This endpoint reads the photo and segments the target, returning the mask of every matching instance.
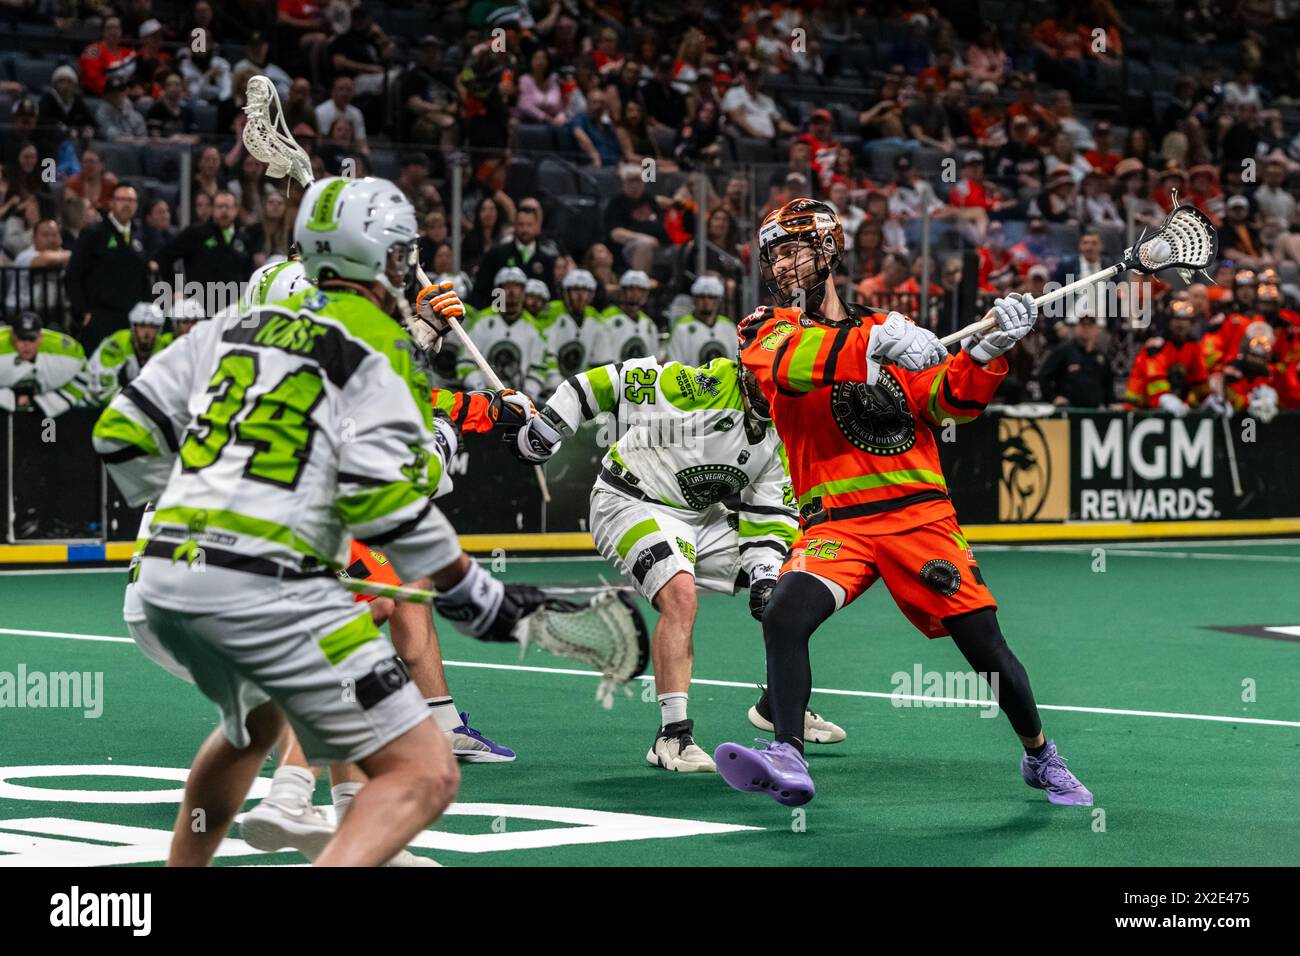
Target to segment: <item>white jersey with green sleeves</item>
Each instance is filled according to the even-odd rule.
[[[107,405],[120,390],[138,377],[143,367],[172,343],[175,337],[169,333],[161,333],[157,335],[150,352],[142,365],[132,341],[132,332],[129,328],[116,331],[101,341],[87,363],[87,383],[90,400],[100,406]]]
[[[600,314],[593,307],[588,306],[580,319],[576,318],[565,307],[554,317],[545,331],[548,351],[548,391],[553,391],[562,380],[596,365],[591,356],[592,345],[600,335]]]
[[[737,326],[726,316],[718,316],[712,327],[692,315],[688,314],[678,319],[671,329],[670,337],[664,352],[666,360],[691,365],[705,365],[719,357],[729,357],[737,354],[739,347]]]
[[[653,320],[642,310],[635,316],[628,316],[620,307],[612,306],[606,309],[598,326],[599,334],[587,355],[592,365],[624,362],[632,359],[657,356],[659,350],[659,332]]]
[[[647,499],[685,511],[702,512],[714,504],[736,497],[742,551],[748,552],[746,564],[772,561],[772,551],[782,555],[797,535],[798,522],[784,449],[772,426],[747,426],[735,360],[717,359],[702,368],[645,358],[598,367],[567,380],[547,404],[570,431],[604,411],[615,416],[618,437],[601,464],[614,480],[600,479],[602,486],[629,495],[634,491]]]
[[[75,406],[86,404],[88,400],[84,371],[86,363],[83,347],[68,335],[52,330],[44,330],[33,362],[20,361],[9,325],[0,324],[0,411],[13,412],[17,406],[17,392],[26,391],[33,395],[33,402],[43,415],[56,416]]]
[[[469,337],[506,387],[517,389],[534,396],[542,392],[548,377],[548,353],[545,335],[537,328],[531,315],[525,311],[511,324],[496,309],[482,310],[467,330]],[[457,372],[468,390],[489,388],[487,378],[467,353],[461,353],[457,362]]]
[[[455,535],[430,500],[442,476],[443,460],[433,434],[428,379],[414,358],[416,347],[402,327],[366,300],[352,293],[311,289],[275,305],[203,323],[181,341],[195,340],[171,363],[165,350],[107,409],[95,429],[96,446],[107,462],[175,458],[156,506],[150,544],[165,543],[172,561],[202,558],[208,566],[271,565],[300,570],[341,565],[352,536],[382,548],[402,578],[416,578],[445,565]],[[215,590],[209,599],[198,586],[179,596],[149,593],[148,552],[140,592],[151,603],[188,610],[217,610],[228,597]],[[134,489],[138,495],[151,495],[150,483],[141,477]]]

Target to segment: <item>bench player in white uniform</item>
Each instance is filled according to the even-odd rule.
[[[593,363],[592,354],[602,333],[600,314],[592,304],[597,288],[596,279],[589,270],[573,269],[566,274],[561,284],[562,307],[545,331],[548,348],[548,392],[553,392],[565,378],[591,367]]]
[[[404,580],[432,579],[441,611],[472,636],[506,639],[534,596],[527,589],[502,585],[465,556],[446,520],[429,499],[456,444],[455,429],[431,416],[427,379],[414,361],[412,340],[388,313],[398,302],[416,232],[414,212],[393,183],[333,178],[315,183],[305,195],[294,231],[308,271],[321,287],[185,337],[190,370],[153,363],[112,404],[97,428],[96,448],[118,467],[169,450],[179,456],[159,503],[136,583],[150,629],[222,712],[222,723],[196,756],[173,837],[170,864],[207,864],[288,718],[312,763],[356,762],[369,778],[317,863],[372,866],[387,861],[449,804],[459,783],[455,763],[424,702],[365,610],[332,580],[350,534],[382,547]],[[164,391],[168,374],[201,385],[190,395],[188,428],[181,436],[150,396]],[[191,828],[193,812],[203,809],[208,824],[200,833]]]
[[[630,359],[655,356],[659,350],[659,332],[653,320],[642,310],[651,293],[651,280],[645,272],[638,270],[627,270],[620,278],[621,304],[608,306],[602,314],[602,320],[596,325],[601,334],[588,356],[590,365],[624,362]]]
[[[738,338],[736,325],[728,318],[718,313],[724,292],[723,282],[716,276],[702,275],[691,286],[692,312],[679,318],[674,324],[664,353],[666,360],[693,366],[702,366],[719,357],[735,355]]]
[[[693,723],[687,713],[698,589],[731,594],[747,583],[752,614],[759,620],[789,545],[796,539],[798,524],[783,448],[772,429],[749,414],[732,359],[718,359],[703,367],[658,362],[652,357],[601,366],[566,380],[539,415],[520,431],[517,449],[524,460],[538,464],[548,459],[563,438],[603,411],[617,416],[620,438],[605,456],[590,502],[590,529],[600,552],[634,582],[637,589],[660,613],[651,644],[662,722],[646,758],[651,765],[680,772],[715,771],[713,760],[693,739]],[[844,739],[843,729],[808,711],[808,739],[831,743]],[[750,720],[762,727],[765,700],[751,708]]]

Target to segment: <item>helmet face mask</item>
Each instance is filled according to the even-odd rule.
[[[825,287],[839,262],[844,246],[843,228],[835,211],[825,203],[809,199],[796,199],[770,214],[759,229],[760,262],[764,284],[778,305],[786,307],[814,308],[822,301]]]

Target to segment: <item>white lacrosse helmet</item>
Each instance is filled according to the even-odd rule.
[[[515,284],[526,285],[527,277],[521,268],[512,266],[508,266],[500,268],[494,278],[494,286],[498,288],[506,284]]]
[[[202,301],[197,296],[183,299],[174,305],[172,318],[178,334],[184,334],[181,329],[182,324],[186,326],[186,333],[191,325],[207,318],[207,311]]]
[[[574,269],[567,273],[562,282],[563,289],[585,289],[593,292],[597,289],[596,281],[591,272],[585,269]]]
[[[651,290],[651,281],[649,277],[644,271],[638,270],[628,270],[622,276],[619,283],[622,288],[634,288],[647,290]]]
[[[312,287],[312,283],[301,260],[281,260],[269,262],[258,268],[249,278],[242,299],[245,308],[250,308],[284,300],[297,293]]]
[[[131,325],[149,325],[161,327],[164,323],[165,317],[163,309],[156,302],[139,302],[130,309],[128,320]]]
[[[525,296],[535,296],[547,300],[551,299],[548,287],[542,280],[534,278],[526,281],[525,288]]]
[[[324,274],[361,282],[379,281],[394,297],[401,298],[410,264],[410,249],[419,234],[415,210],[397,186],[388,180],[370,177],[355,179],[331,177],[315,182],[304,194],[294,227],[294,240],[300,250],[307,277],[317,283]]]
[[[718,277],[709,275],[700,275],[691,286],[690,294],[694,297],[708,297],[721,298],[724,294],[724,287],[722,282]]]

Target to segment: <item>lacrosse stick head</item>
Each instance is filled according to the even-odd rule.
[[[267,165],[267,175],[272,178],[293,177],[305,190],[313,181],[310,158],[294,139],[287,127],[278,94],[270,80],[265,75],[255,75],[247,82],[245,111],[247,117],[242,136],[244,146],[252,156]]]
[[[1192,282],[1192,272],[1208,269],[1217,256],[1218,241],[1216,229],[1207,215],[1192,205],[1175,206],[1155,233],[1141,239],[1124,253],[1126,267],[1149,274],[1172,268],[1177,269],[1186,282]]]
[[[641,612],[625,588],[604,588],[596,591],[589,601],[575,601],[549,596],[542,607],[522,619],[516,627],[516,636],[523,647],[536,646],[553,654],[582,661],[601,673],[604,679],[598,697],[607,708],[612,705],[612,691],[641,674],[648,660],[649,650],[648,632]]]

